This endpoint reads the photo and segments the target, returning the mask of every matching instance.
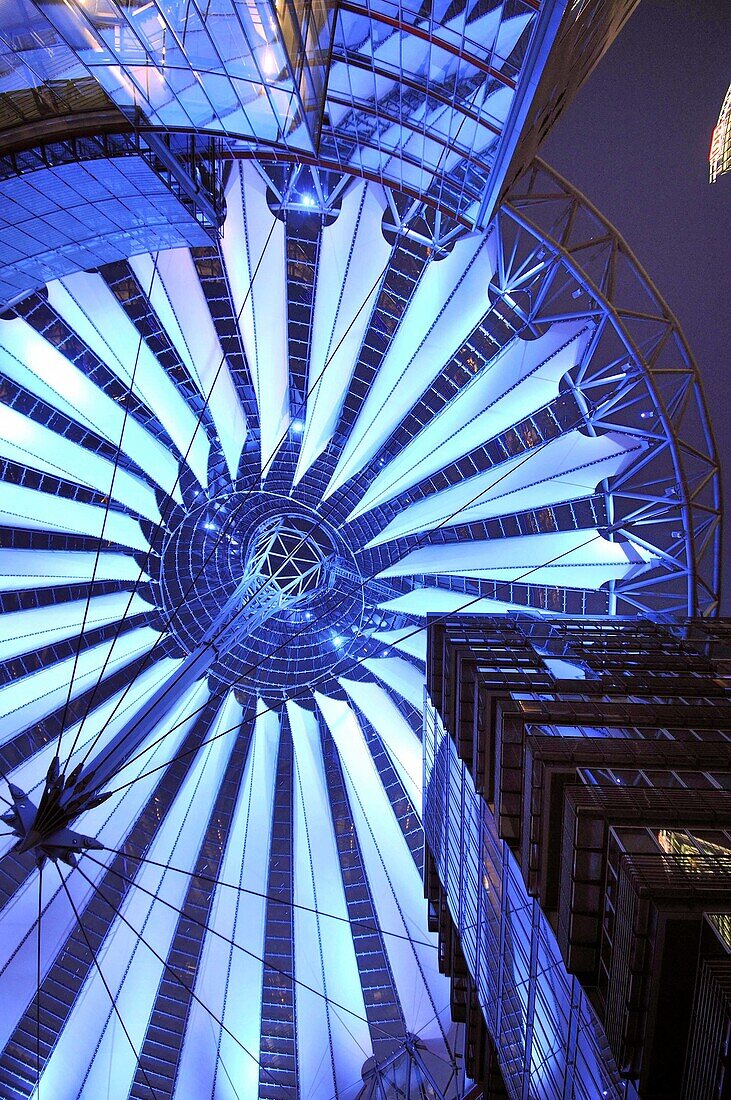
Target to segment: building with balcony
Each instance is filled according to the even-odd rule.
[[[441,966],[451,980],[453,1015],[467,1025],[469,1074],[483,1083],[486,1097],[621,1097],[645,1100],[714,1100],[728,1094],[731,1017],[731,750],[731,623],[689,620],[669,628],[646,620],[555,619],[523,616],[435,620],[429,627],[425,729],[425,886],[432,928],[439,933]]]

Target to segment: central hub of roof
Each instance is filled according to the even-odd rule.
[[[280,515],[267,520],[251,535],[246,557],[247,570],[254,578],[256,574],[293,601],[315,592],[328,581],[327,564],[336,559],[336,548],[327,533],[317,522],[300,515]]]
[[[209,675],[227,686],[262,697],[271,704],[297,695],[298,686],[324,684],[328,676],[345,670],[349,651],[360,630],[364,610],[363,582],[353,554],[339,531],[307,506],[280,493],[235,491],[210,498],[201,493],[194,503],[179,512],[178,522],[170,528],[161,548],[160,573],[160,600],[178,647],[190,653],[206,635],[225,604],[239,588],[242,593],[238,620],[243,630],[231,643],[224,638],[213,656]]]

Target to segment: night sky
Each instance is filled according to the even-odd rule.
[[[731,172],[711,186],[708,182],[708,154],[712,132],[731,76],[731,2],[727,0],[644,0],[546,141],[540,154],[585,194],[618,228],[679,320],[701,373],[723,468],[726,507],[725,514],[723,612],[731,615],[731,268]]]

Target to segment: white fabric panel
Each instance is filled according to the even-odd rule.
[[[544,445],[509,460],[403,509],[367,546],[371,547],[408,534],[412,534],[443,526],[447,527],[536,508],[542,508],[591,495],[602,480],[616,476],[643,445],[634,437],[614,432],[591,438],[576,429]]]
[[[653,560],[647,551],[641,551],[632,544],[607,541],[595,528],[508,538],[426,546],[409,554],[405,558],[386,569],[380,576],[403,576],[422,573],[464,576],[492,580],[512,581],[596,589],[609,580],[622,578]]]
[[[279,733],[279,718],[275,712],[264,710],[257,715],[252,743],[220,873],[220,881],[241,888],[241,892],[218,885],[208,927],[219,935],[207,934],[196,986],[196,994],[236,1037],[219,1028],[200,1004],[192,1002],[175,1095],[176,1100],[195,1100],[210,1094],[213,1080],[215,1100],[237,1100],[235,1089],[242,1098],[258,1094],[261,998],[266,900],[254,894],[267,894],[270,835]],[[235,949],[218,936],[232,940],[244,950]]]
[[[0,997],[5,1003],[10,996],[19,1004],[27,1004],[35,991],[37,982],[36,957],[37,940],[33,926],[37,913],[37,881],[33,877],[9,900],[4,919],[4,933],[0,941]],[[103,805],[79,818],[82,830],[97,836],[109,848],[119,848],[159,781],[161,772],[142,778],[147,767],[169,758],[178,748],[189,728],[188,724],[176,731],[130,770],[130,776],[141,777],[125,790],[114,794]],[[60,884],[56,869],[51,863],[44,870],[44,908],[48,904],[42,918],[42,975],[46,974],[66,937],[76,923],[67,897]],[[81,874],[70,873],[67,886],[79,911],[83,908],[91,889]],[[55,1082],[64,1078],[64,1064],[52,1061],[43,1077],[42,1094],[56,1097]],[[103,859],[103,853],[96,853],[84,862],[83,871],[93,883],[98,883],[105,871],[96,861]],[[12,1032],[16,1019],[13,1013],[0,1013],[0,1042],[4,1045]],[[183,707],[198,705],[203,701],[199,684],[194,686],[182,702]],[[155,740],[165,728],[160,726],[150,736],[149,741]],[[179,713],[179,709],[170,718],[170,726]]]
[[[133,460],[154,482],[178,500],[182,499],[177,483],[178,465],[169,450],[130,416],[125,419],[124,409],[109,397],[29,325],[20,319],[0,322],[0,368],[17,383],[72,419],[117,446],[121,438],[121,451]]]
[[[60,758],[64,760],[78,736],[78,741],[66,768],[67,774],[82,760],[88,747],[94,742],[96,754],[102,750],[112,739],[125,722],[139,710],[147,699],[163,682],[172,677],[182,663],[182,659],[163,658],[141,672],[130,685],[128,691],[124,688],[117,692],[109,699],[94,708],[82,723],[77,721],[65,731],[62,741]],[[55,738],[12,772],[13,782],[33,797],[41,792],[36,789],[44,784],[49,765],[56,752],[57,742]]]
[[[9,902],[3,917],[3,935],[0,939],[0,996],[4,1005],[13,1004],[19,1008],[29,1004],[37,989],[37,931],[35,926],[38,906],[38,879],[35,873]],[[47,862],[43,875],[43,905],[41,943],[41,975],[45,975],[53,964],[57,953],[76,922],[67,897],[61,886],[56,865]],[[68,885],[77,908],[82,908],[91,889],[81,875],[71,875]],[[0,1014],[0,1041],[4,1047],[12,1035],[19,1012],[5,1011]],[[92,881],[98,881],[103,870],[91,862],[83,868]],[[55,1092],[49,1090],[48,1096],[56,1096]]]
[[[7,685],[0,689],[0,745],[18,733],[40,721],[65,702],[75,658],[71,656],[64,660],[37,670]],[[157,631],[146,627],[131,630],[119,636],[115,643],[110,639],[80,653],[74,677],[71,699],[96,683],[112,644],[113,652],[105,671],[105,678],[150,648],[160,636]]]
[[[112,510],[106,511],[103,507],[39,492],[28,487],[3,482],[0,492],[0,526],[86,535],[102,537],[110,542],[147,552],[149,547],[138,522],[126,514]]]
[[[318,717],[290,702],[287,706],[295,753],[294,867],[295,904],[343,917],[342,922],[300,909],[294,910],[295,968],[296,979],[311,988],[296,985],[299,1075],[301,1100],[316,1100],[336,1094],[358,1078],[363,1062],[363,1048],[368,1049],[370,1041],[357,963],[351,933],[323,766]],[[362,1021],[323,1000],[326,996],[360,1014]],[[322,1055],[332,1045],[337,1078],[334,1082],[331,1058]]]
[[[0,1013],[0,1041],[4,1047],[11,1037],[22,1008],[29,1004],[37,988],[37,931],[35,927],[38,907],[38,878],[36,872],[9,902],[3,917],[3,935],[0,939],[0,997],[4,1006],[14,1005],[13,1011],[7,1010]],[[41,974],[45,974],[53,963],[56,952],[76,923],[67,898],[63,892],[55,864],[47,864],[43,874],[43,906],[41,944]],[[77,906],[90,890],[82,877],[77,874],[72,893]],[[87,874],[96,869],[92,865]],[[90,873],[91,878],[99,877]]]
[[[107,983],[116,996],[118,1009],[136,1048],[140,1050],[161,977],[166,972],[162,962],[139,940],[135,932],[142,932],[148,944],[164,959],[167,955],[190,878],[149,865],[141,865],[134,880],[155,896],[154,900],[132,886],[121,909],[131,928],[117,918],[99,953],[99,963]],[[54,1099],[113,1100],[129,1092],[136,1069],[136,1058],[129,1043],[119,1036],[119,1025],[97,971],[90,975],[53,1052],[50,1065],[61,1062],[66,1070],[68,1084],[57,1081]],[[148,858],[192,869],[233,744],[233,738],[222,738],[201,750],[151,847]],[[78,1082],[90,1066],[81,1093],[77,1094]],[[101,1042],[97,1042],[101,1021],[105,1021]]]
[[[71,481],[87,488],[99,490],[155,523],[161,520],[154,491],[149,485],[120,467],[115,468],[111,462],[32,420],[6,405],[0,405],[0,456],[42,472]]]
[[[368,658],[363,661],[363,665],[375,676],[395,691],[420,711],[423,705],[424,674],[411,662],[399,657],[388,657],[386,658]]]
[[[422,747],[421,742],[386,691],[378,684],[340,679],[340,683],[354,703],[378,732],[394,767],[415,810],[421,817],[422,809]]]
[[[393,339],[348,440],[327,491],[327,496],[347,481],[376,453],[409,409],[453,355],[486,311],[488,305],[487,288],[494,269],[492,238],[477,235],[457,242],[450,254],[443,259],[429,263]]]
[[[432,613],[452,613],[464,608],[468,614],[501,614],[513,610],[526,610],[520,605],[485,598],[476,600],[470,595],[439,587],[423,586],[415,589],[403,595],[379,604],[380,608],[422,616]]]
[[[298,482],[329,441],[334,430],[351,380],[363,338],[391,250],[379,229],[384,202],[382,192],[363,182],[352,188],[343,199],[341,211],[334,223],[323,230],[320,246],[308,382],[307,418],[294,483]]]
[[[196,430],[197,418],[101,276],[95,273],[79,272],[49,285],[49,301],[56,310],[120,380],[128,388],[134,375],[133,391],[156,416],[191,469],[202,486],[206,487],[209,443],[204,431]],[[97,327],[92,318],[104,319],[103,331]]]
[[[260,420],[262,473],[264,477],[290,423],[286,291],[286,264],[283,223],[274,218],[266,202],[266,186],[253,167],[239,164],[232,174],[226,198],[228,212],[222,244],[223,254],[247,359],[256,393]]]
[[[197,720],[210,695],[207,678],[202,678],[191,685],[174,706],[171,706],[163,721],[159,723],[133,755],[115,774],[114,779],[107,786],[115,788],[131,782],[138,774],[145,773],[149,769],[155,782],[160,782],[166,770],[161,767],[170,763],[174,758],[183,740]],[[94,823],[103,819],[105,803],[78,818],[90,832],[94,833],[98,830]],[[176,670],[172,669],[170,679],[174,676]],[[154,773],[154,767],[160,768]],[[221,738],[223,742],[229,739]]]
[[[143,288],[153,287],[150,299],[153,309],[164,326],[170,339],[208,406],[211,413],[232,480],[236,478],[242,449],[246,438],[246,421],[228,364],[225,359],[189,249],[171,249],[157,254],[157,278],[153,279],[153,261],[149,254],[132,257],[129,262]]]
[[[422,662],[426,661],[426,646],[427,636],[425,630],[417,630],[414,626],[395,630],[373,632],[372,637],[388,646],[392,646],[399,649],[408,655]]]
[[[132,556],[110,552],[100,553],[95,571],[96,554],[92,552],[83,551],[43,551],[8,549],[0,548],[0,588],[5,591],[13,591],[91,581],[92,577],[99,581],[116,579],[135,581],[139,575],[141,583],[150,579],[146,573],[140,573],[140,568]]]
[[[372,896],[381,927],[389,931],[414,936],[421,944],[386,935],[384,942],[405,1017],[407,1029],[428,1043],[438,1043],[442,1035],[434,1014],[449,1003],[449,983],[438,971],[436,937],[424,930],[423,884],[382,785],[356,717],[348,706],[336,700],[327,700],[318,696],[318,701],[336,744],[342,763],[346,786]],[[435,946],[422,946],[427,941]]]
[[[0,662],[63,639],[76,636],[80,632],[87,607],[87,601],[83,599],[0,615]],[[135,594],[131,598],[129,593],[122,591],[94,597],[89,601],[84,630],[89,631],[97,627],[117,620],[153,610],[152,605]]]
[[[508,59],[526,25],[537,17],[532,13],[520,14],[502,21],[494,48],[496,56],[493,57],[493,64],[498,68],[502,68],[502,62]],[[471,40],[480,41],[470,28],[468,35]]]
[[[533,342],[515,338],[460,391],[385,468],[372,482],[349,518],[362,514],[378,503],[382,503],[446,466],[555,398],[561,377],[576,364],[584,349],[589,333],[575,339],[580,323],[568,322],[555,325],[545,334]]]

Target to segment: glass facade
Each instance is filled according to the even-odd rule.
[[[0,300],[7,305],[22,298],[39,286],[82,268],[94,269],[149,250],[205,246],[218,229],[215,205],[208,199],[204,211],[195,200],[189,162],[195,154],[199,172],[212,171],[216,156],[211,142],[201,138],[196,149],[194,138],[176,138],[165,163],[138,134],[104,134],[97,137],[74,138],[13,152],[0,159],[0,248],[4,260],[0,276]]]
[[[710,161],[710,183],[715,182],[719,176],[731,170],[731,86],[726,94],[712,138],[709,161]]]
[[[496,1047],[505,1087],[511,1100],[522,1098],[593,1100],[597,1097],[628,1097],[636,1095],[619,1076],[595,1013],[578,979],[567,973],[554,932],[536,897],[529,896],[516,858],[499,835],[494,816],[475,786],[433,704],[426,702],[424,732],[425,780],[424,835],[470,971],[474,978],[479,1003]]]
[[[715,1097],[723,1087],[725,1043],[718,1022],[724,1010],[701,1016],[691,1006],[711,1003],[731,962],[723,934],[731,893],[731,810],[728,744],[731,712],[728,681],[730,623],[693,622],[668,628],[646,620],[583,621],[508,616],[465,619],[430,625],[425,736],[425,837],[428,849],[425,880],[434,926],[439,926],[442,964],[458,990],[463,980],[452,936],[464,956],[509,1096]],[[709,1063],[700,1070],[700,1049]]]
[[[547,60],[556,43],[570,40],[570,54],[582,53],[582,80],[634,6],[634,0],[596,7],[598,13],[574,12],[565,0],[512,0],[508,3],[437,4],[427,10],[415,4],[377,0],[343,3],[254,0],[216,0],[216,4],[153,2],[125,4],[109,0],[74,0],[66,5],[44,0],[7,0],[0,38],[4,46],[4,75],[0,83],[0,124],[10,128],[54,125],[58,117],[75,126],[119,125],[120,119],[163,130],[207,131],[223,137],[232,153],[304,160],[380,181],[431,202],[469,224],[485,224],[504,189],[509,166],[525,166],[535,149],[518,152],[520,138]],[[578,86],[578,71],[568,67],[561,47],[561,74],[552,78],[551,89],[570,78]]]

